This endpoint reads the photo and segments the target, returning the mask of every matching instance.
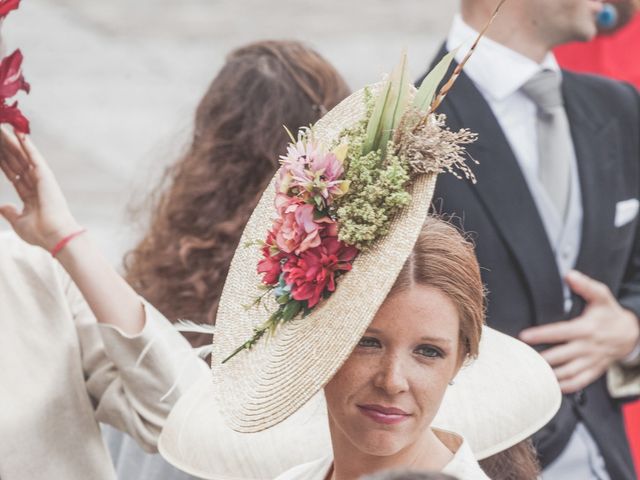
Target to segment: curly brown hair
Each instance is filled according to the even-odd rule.
[[[192,142],[183,157],[166,171],[163,180],[152,198],[153,210],[149,229],[142,240],[124,259],[127,281],[170,320],[188,319],[198,323],[214,324],[219,299],[232,257],[244,227],[262,192],[277,168],[279,155],[285,153],[288,138],[283,126],[294,132],[313,123],[350,93],[348,86],[335,69],[315,51],[295,41],[262,41],[239,48],[231,53],[197,108]],[[208,335],[186,335],[195,347],[212,341]]]

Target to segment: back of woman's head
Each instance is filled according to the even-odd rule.
[[[288,138],[283,126],[295,131],[316,121],[349,94],[348,86],[334,68],[316,52],[295,41],[265,41],[248,45],[233,51],[211,85],[197,108],[192,142],[184,156],[166,172],[163,186],[156,191],[150,227],[144,238],[126,258],[127,278],[133,286],[171,320],[186,318],[202,323],[214,323],[217,304],[233,253],[241,235],[242,230],[262,191],[277,168],[279,155],[285,153]],[[200,344],[211,339],[190,337],[194,344]]]
[[[460,342],[463,355],[476,356],[484,320],[484,289],[480,273],[480,269],[473,246],[454,226],[443,220],[433,217],[428,217],[411,254],[400,273],[390,295],[409,288],[415,284],[437,288],[449,298],[457,308],[460,321]]]

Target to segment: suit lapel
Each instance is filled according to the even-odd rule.
[[[554,255],[541,219],[525,179],[513,152],[502,130],[489,105],[470,79],[463,73],[445,102],[444,110],[452,110],[459,123],[456,127],[464,127],[478,133],[479,140],[468,149],[471,155],[481,163],[474,168],[478,182],[472,188],[518,263],[528,286],[536,314],[536,321],[544,323],[559,320],[563,315],[562,285]]]
[[[580,251],[576,264],[576,269],[592,277],[599,278],[606,260],[604,256],[598,253],[607,242],[607,237],[613,228],[615,213],[615,180],[614,159],[619,156],[618,147],[620,134],[618,125],[614,119],[602,119],[598,112],[591,111],[590,106],[592,102],[584,93],[572,74],[564,72],[563,83],[563,93],[567,113],[571,127],[573,140],[576,152],[581,188],[583,211],[583,225]]]

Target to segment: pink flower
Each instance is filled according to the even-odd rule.
[[[277,284],[282,271],[282,260],[288,256],[281,252],[280,252],[275,245],[273,232],[269,232],[266,242],[262,248],[263,258],[259,261],[257,270],[259,274],[264,274],[262,280],[264,284],[273,286]]]
[[[311,141],[304,142],[300,140],[294,145],[289,145],[287,155],[281,157],[281,166],[276,186],[278,193],[292,193],[306,200],[315,196],[326,205],[330,204],[334,197],[344,194],[348,188],[348,182],[343,180],[344,171],[343,164],[346,148],[341,146],[334,152],[325,152],[321,145]]]
[[[351,271],[352,263],[359,251],[354,247],[346,245],[335,237],[324,237],[320,245],[304,252],[297,257],[291,256],[283,267],[285,283],[292,286],[292,299],[300,301],[308,301],[307,308],[313,308],[320,300],[325,292],[334,292],[336,287],[335,276],[340,272]]]
[[[321,244],[321,233],[326,227],[334,232],[333,221],[327,217],[315,218],[315,206],[304,203],[300,197],[292,197],[282,194],[278,194],[275,200],[278,217],[274,223],[273,231],[277,248],[283,252],[298,254]]]

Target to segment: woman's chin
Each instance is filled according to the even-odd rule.
[[[394,455],[396,454],[407,446],[407,438],[406,433],[398,432],[379,431],[377,432],[373,432],[360,439],[356,444],[359,450],[368,455],[384,457]]]

